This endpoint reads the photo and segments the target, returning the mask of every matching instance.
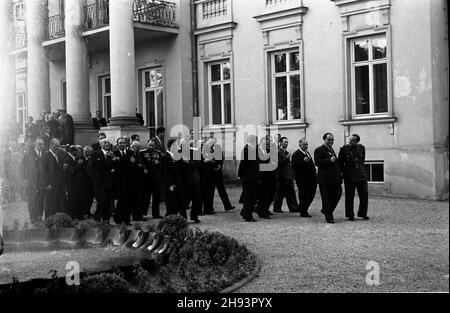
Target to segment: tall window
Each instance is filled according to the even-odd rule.
[[[25,11],[24,2],[22,1],[23,2],[19,2],[15,4],[14,5],[14,19],[19,21],[23,21],[25,18]]]
[[[352,111],[354,117],[360,117],[374,115],[385,115],[388,111],[388,98],[387,59],[387,48],[386,35],[381,36],[377,36],[361,38],[351,40],[351,57],[352,71],[351,76],[352,84]]]
[[[111,117],[111,79],[109,75],[105,76],[103,76],[99,77],[99,108],[102,112],[104,118],[105,117],[108,121]]]
[[[150,127],[151,131],[159,127],[164,125],[164,90],[163,71],[161,67],[155,68],[147,69],[142,71],[143,97],[143,114],[146,126]]]
[[[232,124],[232,111],[231,88],[231,68],[230,61],[225,61],[217,62],[209,64],[209,76],[208,80],[209,86],[209,102],[210,120],[210,124],[215,125],[225,125]]]
[[[62,104],[62,108],[65,110],[67,110],[67,85],[66,81],[62,81],[61,84],[61,92],[62,100],[61,98]]]
[[[27,120],[27,106],[26,97],[25,93],[20,93],[16,95],[16,121],[20,128],[20,134],[24,135],[25,133],[25,128]]]
[[[300,68],[300,55],[298,50],[294,51],[289,51],[277,52],[272,54],[272,101],[274,108],[274,117],[275,121],[290,121],[299,120],[302,118],[301,113]]]

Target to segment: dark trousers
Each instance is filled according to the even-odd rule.
[[[220,198],[223,204],[225,210],[229,210],[233,207],[229,199],[224,183],[222,170],[220,170],[214,172],[214,183]],[[213,199],[214,197],[214,190],[213,192]]]
[[[197,220],[199,215],[201,212],[202,204],[201,191],[201,187],[200,183],[195,183],[187,187],[185,185],[184,189],[185,208],[188,209],[191,202],[192,202],[192,205],[190,213],[190,219],[193,220]]]
[[[333,213],[339,202],[342,195],[342,188],[340,183],[336,184],[320,184],[319,187],[322,200],[322,212],[327,219],[333,218]]]
[[[186,207],[184,199],[184,194],[182,189],[178,186],[176,186],[175,190],[171,192],[169,188],[165,188],[165,192],[164,194],[165,198],[166,210],[166,216],[179,214],[183,217],[187,219]]]
[[[259,191],[258,210],[258,214],[266,216],[269,212],[269,208],[273,201],[276,189],[276,180],[275,176],[271,175],[265,175],[261,172],[261,181]]]
[[[352,182],[347,180],[344,181],[345,187],[345,205],[346,217],[350,218],[354,216],[354,205],[355,189],[357,190],[359,199],[359,205],[358,216],[363,217],[367,216],[368,206],[368,186],[367,181],[356,182]]]
[[[307,214],[310,206],[314,199],[316,192],[317,187],[317,183],[313,182],[309,182],[309,183],[297,180],[296,182],[298,190],[299,198],[299,209],[301,214]]]
[[[109,222],[111,215],[113,203],[113,189],[111,188],[104,188],[102,191],[102,195],[101,199],[97,199],[97,202],[96,211],[94,215],[94,219],[98,222],[102,221]]]
[[[151,179],[150,186],[150,196],[149,201],[151,198],[152,208],[152,217],[157,218],[155,217],[160,217],[160,205],[161,187],[162,181],[160,177],[154,177]],[[147,213],[146,211],[145,214]]]
[[[214,212],[214,199],[215,187],[214,180],[210,179],[201,182],[201,194],[203,205],[203,212],[206,213],[210,213]]]
[[[281,211],[282,204],[285,197],[286,199],[289,211],[293,212],[297,212],[299,209],[295,191],[294,183],[293,178],[289,180],[281,180],[277,181],[277,187],[274,199],[274,208],[273,206],[274,211]]]
[[[35,223],[43,220],[42,219],[42,218],[44,210],[44,191],[38,190],[33,189],[35,188],[29,187],[28,188],[28,195],[27,193],[28,201],[27,199],[28,205],[28,209],[31,223]]]
[[[84,215],[83,204],[83,200],[81,192],[78,188],[81,186],[74,186],[68,185],[67,204],[67,208],[66,213],[74,219],[78,220],[82,219]]]
[[[45,218],[47,218],[57,213],[66,213],[65,209],[66,205],[66,201],[65,190],[55,189],[57,190],[47,190],[45,193],[45,205],[44,203]]]
[[[242,194],[243,200],[243,204],[242,215],[244,219],[248,219],[252,218],[254,208],[257,203],[258,199],[258,182],[244,182],[243,185],[243,190]]]

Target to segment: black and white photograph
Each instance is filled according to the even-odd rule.
[[[164,299],[164,308],[176,311],[271,311],[294,299],[313,294],[360,294],[449,293],[449,93],[448,2],[444,0],[0,0],[0,298],[16,295],[146,295],[155,303]]]

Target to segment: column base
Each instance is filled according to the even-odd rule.
[[[140,126],[139,122],[136,116],[124,116],[120,117],[111,117],[108,126]]]
[[[147,142],[150,136],[150,128],[137,125],[128,125],[122,126],[118,125],[116,126],[112,126],[102,127],[100,131],[105,133],[108,139],[110,139],[112,144],[116,144],[117,139],[120,137],[126,137],[124,136],[130,137],[135,134],[140,136],[140,141],[143,148],[147,147]]]

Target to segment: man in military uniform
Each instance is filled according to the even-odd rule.
[[[357,190],[360,201],[358,214],[357,215],[365,220],[370,219],[367,215],[368,205],[368,188],[366,172],[364,167],[365,157],[365,147],[359,143],[360,139],[359,135],[353,134],[349,139],[348,144],[343,146],[340,150],[338,158],[343,174],[345,190],[345,202],[346,216],[350,221],[354,221],[354,203],[355,189]]]

